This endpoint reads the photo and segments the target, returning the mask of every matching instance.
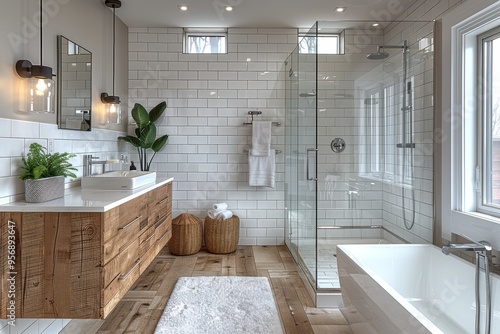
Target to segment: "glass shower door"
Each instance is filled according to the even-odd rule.
[[[298,197],[299,195],[297,182],[298,178],[298,156],[297,158],[298,147],[298,74],[293,70],[297,68],[298,60],[298,49],[295,49],[285,62],[284,70],[286,95],[285,106],[286,110],[285,145],[285,216],[286,221],[285,224],[286,229],[285,236],[285,241],[294,259],[299,263],[298,252],[298,228],[299,224],[298,207]]]
[[[316,238],[317,214],[317,160],[317,101],[316,97],[317,87],[317,66],[316,53],[302,52],[298,46],[287,59],[284,69],[286,80],[286,126],[285,135],[286,139],[285,152],[285,201],[286,233],[285,240],[294,258],[303,268],[312,286],[316,288],[317,264]],[[305,35],[308,40],[308,46],[315,49],[316,37],[316,25]]]
[[[309,278],[312,285],[316,288],[317,268],[317,249],[316,245],[317,239],[317,162],[317,79],[317,55],[315,51],[316,47],[316,24],[306,35],[308,49],[305,50],[299,47],[298,60],[298,100],[297,117],[298,129],[297,133],[298,161],[298,205],[299,224],[298,229],[298,250],[304,265],[309,269],[305,272],[312,273]]]

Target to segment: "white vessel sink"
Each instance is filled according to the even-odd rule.
[[[107,190],[130,190],[149,184],[156,182],[156,172],[128,171],[114,171],[101,174],[94,175],[82,178],[81,183],[81,189]]]

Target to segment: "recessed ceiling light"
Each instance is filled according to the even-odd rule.
[[[345,11],[346,9],[346,7],[336,7],[335,9],[335,13],[336,12],[340,13]]]
[[[188,9],[189,8],[185,5],[178,5],[179,10],[183,11],[187,11]]]
[[[229,12],[232,11],[233,11],[233,7],[231,6],[227,6],[226,5],[225,10]]]
[[[373,27],[375,27],[379,26],[379,23],[376,23],[372,24]]]

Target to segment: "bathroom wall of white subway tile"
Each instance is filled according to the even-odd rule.
[[[249,121],[248,111],[253,110],[263,111],[259,119],[284,122],[284,81],[280,76],[280,70],[286,58],[297,45],[297,29],[228,29],[228,54],[182,54],[182,28],[129,28],[129,106],[139,101],[149,109],[165,99],[168,105],[165,115],[159,122],[159,132],[170,134],[167,148],[155,157],[152,169],[167,173],[175,178],[173,198],[173,216],[189,211],[203,219],[213,203],[224,201],[228,203],[231,210],[241,218],[240,244],[280,244],[284,242],[283,195],[283,183],[284,161],[282,153],[277,155],[275,189],[248,187],[247,154],[243,152],[250,147],[252,128],[242,124]],[[272,147],[283,151],[284,139],[284,127],[272,127]]]
[[[371,30],[366,34],[363,24],[345,31],[345,49],[349,52],[344,55],[318,55],[318,194],[318,226],[322,227],[361,226],[382,225],[382,183],[361,177],[365,165],[364,155],[370,153],[364,148],[367,144],[363,137],[370,128],[366,125],[366,111],[363,101],[367,90],[366,85],[378,87],[382,78],[377,70],[380,66],[380,62],[371,62],[365,58],[367,54],[376,50],[377,46],[383,44],[383,30]],[[333,138],[343,138],[347,144],[343,153],[334,153],[330,146]],[[319,229],[317,237],[341,237],[339,229]]]
[[[73,153],[77,156],[70,161],[78,170],[75,174],[81,179],[83,168],[83,154],[93,154],[103,158],[117,159],[125,149],[124,144],[117,141],[117,137],[124,134],[123,132],[94,128],[92,132],[84,132],[58,129],[56,124],[52,124],[15,120],[0,118],[0,139],[2,143],[0,147],[0,205],[15,201],[24,199],[24,186],[23,181],[19,179],[22,164],[21,157],[28,152],[29,145],[36,141],[46,148],[50,139],[54,145],[54,152],[63,152]],[[66,179],[66,187],[76,185],[78,181]],[[120,165],[116,164],[107,168],[119,169]]]
[[[432,242],[433,206],[432,184],[433,92],[433,22],[404,22],[389,25],[390,29],[384,29],[378,33],[372,28],[359,27],[345,30],[346,49],[350,53],[344,56],[318,56],[318,226],[360,226],[381,225],[410,242],[417,243]],[[396,149],[396,144],[402,141],[402,120],[401,113],[403,88],[402,79],[402,49],[389,49],[390,57],[385,60],[367,60],[366,55],[376,51],[378,45],[402,45],[406,39],[410,48],[408,78],[412,81],[414,122],[413,138],[416,148],[407,153],[407,164],[412,153],[414,160],[413,191],[405,190],[406,223],[416,222],[410,232],[404,226],[401,180],[402,176],[402,149]],[[334,138],[343,138],[347,143],[346,150],[342,154],[333,153],[329,145]],[[318,231],[318,237],[339,237],[337,230],[323,229]],[[384,94],[393,94],[384,101]],[[409,179],[408,167],[404,178]],[[391,99],[394,104],[384,106]],[[366,100],[366,96],[372,96],[372,101]],[[383,108],[385,114],[378,114]]]
[[[410,191],[405,191],[405,208],[415,207],[415,226],[410,232],[404,226],[402,216],[402,205],[401,188],[388,184],[384,184],[384,204],[383,221],[384,227],[411,242],[432,242],[433,216],[433,153],[434,130],[433,121],[434,117],[433,98],[433,61],[434,41],[432,33],[433,27],[432,23],[427,24],[409,25],[402,23],[393,23],[386,28],[384,35],[384,44],[395,44],[401,41],[401,36],[407,36],[410,48],[410,70],[409,75],[413,77],[414,91],[414,135],[413,139],[415,144],[414,155],[414,176],[413,185],[415,190],[413,195]],[[398,17],[397,21],[418,20],[430,21],[441,18],[445,13],[466,0],[443,0],[439,1],[429,0],[421,0],[415,2],[412,6]],[[413,216],[407,211],[407,220],[411,220]],[[410,199],[414,196],[415,202]]]

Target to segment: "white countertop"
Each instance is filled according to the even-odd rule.
[[[41,203],[27,203],[24,201],[20,201],[2,205],[0,207],[0,212],[104,212],[109,210],[148,192],[160,186],[173,181],[173,178],[158,177],[156,182],[133,190],[94,190],[82,189],[79,187],[66,189],[64,197],[50,201]]]

